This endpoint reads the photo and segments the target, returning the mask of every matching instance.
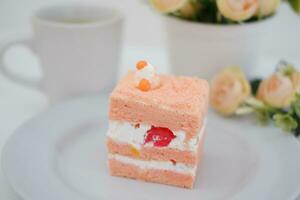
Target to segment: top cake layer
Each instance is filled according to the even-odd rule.
[[[204,119],[207,111],[209,95],[209,87],[207,81],[198,78],[188,77],[179,77],[168,75],[158,75],[160,81],[160,86],[147,92],[137,89],[134,83],[134,72],[129,72],[113,91],[110,97],[110,103],[109,116],[111,120],[123,120],[135,123],[147,123],[156,126],[167,127],[173,130],[183,130],[193,135],[201,128]]]

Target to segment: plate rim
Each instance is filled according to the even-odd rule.
[[[32,200],[30,196],[29,196],[20,188],[16,185],[7,172],[6,167],[6,156],[10,146],[16,136],[17,138],[18,136],[23,129],[27,126],[37,121],[44,116],[48,115],[51,111],[57,110],[61,107],[65,107],[67,105],[79,103],[82,101],[85,101],[90,100],[95,98],[99,99],[104,102],[108,100],[108,94],[93,94],[95,95],[82,96],[71,98],[58,103],[48,107],[35,115],[24,122],[14,130],[12,134],[8,137],[3,147],[0,155],[1,163],[0,169],[2,170],[5,179],[15,192],[23,198],[27,200]]]

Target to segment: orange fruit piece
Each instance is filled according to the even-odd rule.
[[[130,145],[131,149],[131,152],[137,157],[141,156],[140,155],[140,153],[134,146]]]
[[[145,79],[142,79],[139,83],[138,88],[142,91],[149,91],[151,87],[151,85],[149,81],[150,80]]]
[[[143,60],[139,61],[136,65],[136,68],[139,70],[143,69],[146,65],[147,67],[147,62]]]
[[[176,165],[177,161],[176,163],[176,160],[172,159],[169,160],[171,161],[173,165]]]

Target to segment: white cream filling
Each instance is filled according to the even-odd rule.
[[[109,154],[108,157],[110,159],[114,159],[121,162],[128,164],[131,164],[137,166],[142,169],[154,169],[165,170],[176,171],[176,172],[188,174],[195,175],[197,167],[198,166],[191,166],[180,163],[176,163],[176,165],[174,165],[170,160],[169,162],[165,161],[153,161],[155,160],[147,161],[141,160],[119,155],[117,154]]]
[[[145,124],[146,123],[141,123],[140,122],[139,127],[135,127],[135,125],[128,122],[122,121],[110,120],[109,123],[109,127],[107,132],[107,136],[119,142],[123,143],[127,143],[132,145],[138,149],[140,149],[143,144],[144,146],[144,138],[146,134],[147,130],[151,129],[151,125]],[[185,143],[186,136],[186,132],[182,131],[172,131],[176,137],[173,139],[167,147],[170,148],[181,150],[187,150],[196,152],[197,151],[198,143],[201,139],[203,136],[204,131],[206,122],[206,120],[204,120],[204,124],[199,132],[193,138],[192,137],[188,143]],[[146,143],[145,146],[153,146],[153,143]]]

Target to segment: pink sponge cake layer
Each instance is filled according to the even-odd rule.
[[[119,83],[110,96],[110,101],[109,116],[110,120],[122,120],[137,123],[141,122],[150,124],[161,127],[167,127],[173,130],[182,130],[191,135],[196,134],[202,126],[207,111],[209,95],[209,87],[207,81],[198,78],[186,77],[177,77],[169,75],[158,75],[161,81],[161,86],[155,89],[146,92],[138,90],[134,85],[134,73],[128,73],[128,75]]]
[[[178,163],[182,163],[190,165],[197,165],[202,156],[203,146],[203,139],[199,142],[198,147],[196,151],[191,151],[183,150],[183,151],[175,149],[168,148],[148,147],[142,147],[141,149],[137,149],[130,145],[131,144],[121,143],[117,142],[110,138],[108,138],[107,141],[107,148],[109,153],[112,154],[117,154],[138,159],[147,160],[170,161],[174,163],[174,164]]]
[[[195,175],[189,174],[180,173],[169,170],[156,169],[152,169],[146,170],[135,165],[126,163],[113,159],[109,159],[109,164],[110,174],[114,176],[118,176],[136,179],[145,181],[165,184],[182,187],[187,188],[192,188],[195,179]]]

